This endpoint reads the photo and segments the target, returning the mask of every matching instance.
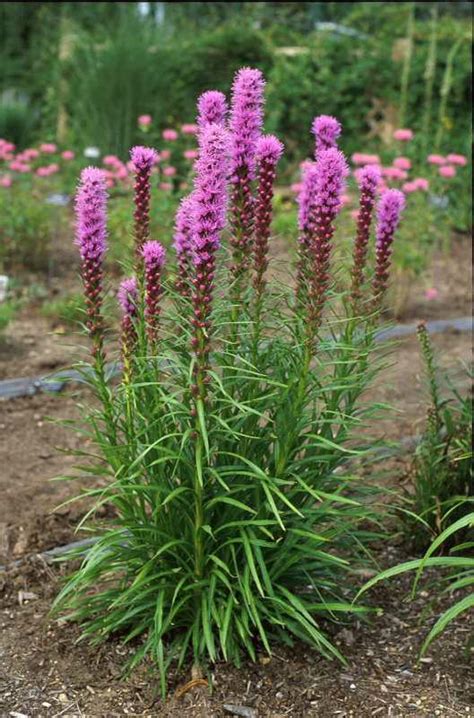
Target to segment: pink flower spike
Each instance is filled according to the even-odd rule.
[[[414,135],[413,131],[410,129],[398,129],[394,132],[393,136],[395,140],[404,142],[412,140]]]
[[[448,162],[452,164],[452,165],[465,166],[467,165],[467,159],[464,155],[456,154],[448,154],[446,158]]]
[[[439,167],[438,172],[439,175],[444,178],[452,178],[456,176],[456,170],[454,166],[450,165],[447,165]]]
[[[138,293],[137,282],[135,276],[122,280],[117,293],[118,302],[122,311],[123,315],[130,317],[136,316],[137,311]]]

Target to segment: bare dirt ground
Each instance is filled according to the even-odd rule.
[[[211,671],[212,695],[203,689],[191,691],[179,700],[175,692],[190,676],[172,676],[170,700],[164,705],[157,695],[157,676],[143,668],[125,682],[120,679],[120,667],[128,651],[114,641],[99,649],[75,643],[78,629],[47,617],[61,571],[46,565],[36,554],[42,550],[74,540],[74,529],[86,506],[82,502],[55,510],[58,505],[77,493],[78,483],[50,482],[51,477],[70,473],[75,459],[56,450],[83,448],[83,439],[55,421],[80,417],[76,401],[87,397],[69,389],[60,395],[40,395],[0,403],[0,563],[8,563],[9,571],[0,575],[0,715],[20,717],[141,715],[168,718],[233,715],[223,707],[228,704],[249,708],[242,715],[264,718],[338,716],[344,718],[427,716],[470,716],[473,711],[474,694],[472,656],[465,649],[473,618],[465,615],[432,647],[425,662],[417,663],[417,652],[425,635],[449,597],[434,606],[434,614],[425,612],[434,591],[428,586],[413,603],[406,601],[411,579],[405,576],[370,593],[368,600],[382,610],[367,625],[354,622],[327,628],[348,659],[347,666],[333,665],[300,644],[291,650],[277,647],[270,662],[262,656],[257,664],[246,663],[240,670],[221,662]],[[371,432],[379,437],[397,439],[421,432],[426,408],[416,337],[399,340],[392,353],[392,364],[377,381],[370,398],[390,403],[395,410]],[[0,347],[0,378],[39,375],[67,365],[76,355],[76,350],[63,347],[76,339],[52,332],[52,324],[27,309],[16,320],[6,341]],[[439,294],[435,301],[426,301],[422,284],[414,286],[402,321],[470,315],[471,305],[469,241],[459,239],[450,258],[437,257],[434,266]],[[467,389],[467,379],[459,364],[471,358],[471,338],[466,334],[451,332],[432,336],[441,369],[448,369],[458,388]],[[404,547],[380,547],[379,561],[387,567],[407,557]],[[391,486],[406,480],[407,459],[388,462]],[[21,566],[12,566],[19,558],[25,559]]]

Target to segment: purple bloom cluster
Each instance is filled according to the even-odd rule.
[[[258,69],[244,68],[237,73],[233,83],[230,124],[231,136],[231,220],[232,230],[230,241],[232,246],[233,262],[231,269],[234,277],[239,278],[245,273],[250,264],[255,215],[255,201],[252,189],[252,182],[255,178],[257,141],[260,136],[263,122],[264,89],[265,83],[262,73]],[[241,290],[241,283],[235,285],[236,301]]]
[[[400,220],[402,211],[405,207],[405,196],[400,190],[394,189],[390,189],[383,193],[380,199],[377,211],[376,252],[376,264],[373,282],[373,292],[376,304],[380,304],[381,299],[387,287],[393,239]]]
[[[316,143],[315,150],[315,157],[318,158],[320,152],[337,146],[337,140],[341,133],[342,129],[341,125],[337,119],[331,116],[325,115],[320,115],[313,120],[312,131],[315,136]]]
[[[313,235],[310,239],[309,250],[312,260],[312,266],[310,275],[308,299],[308,334],[313,337],[320,324],[324,305],[330,280],[329,269],[329,261],[331,250],[331,243],[334,232],[334,221],[341,206],[341,197],[345,187],[345,180],[349,173],[349,169],[343,153],[336,148],[332,147],[319,153],[314,172],[314,185],[315,197],[310,202],[309,232]]]
[[[198,266],[204,265],[213,259],[214,254],[220,245],[220,234],[226,223],[227,189],[227,175],[229,144],[227,131],[219,125],[212,124],[205,127],[200,136],[200,155],[196,163],[196,169],[195,188],[193,194],[193,236],[192,240],[194,263]]]
[[[360,206],[357,221],[357,232],[353,252],[352,285],[351,291],[354,307],[357,311],[359,302],[361,295],[361,290],[364,280],[364,272],[366,264],[369,238],[373,212],[378,186],[381,179],[381,169],[376,165],[367,165],[361,169],[358,174],[357,179],[360,191]]]
[[[196,163],[196,173],[192,204],[192,243],[195,272],[193,279],[193,331],[192,348],[196,356],[193,392],[195,397],[205,399],[211,327],[210,316],[211,312],[215,266],[215,254],[220,245],[220,234],[226,223],[227,184],[229,145],[228,133],[221,125],[211,124],[203,128],[199,136],[199,158]]]
[[[192,194],[182,199],[176,214],[173,246],[177,254],[178,266],[178,270],[176,282],[176,290],[184,297],[189,297],[189,281],[191,274],[193,261],[192,257],[193,253],[192,249],[193,215],[194,198]]]
[[[138,286],[135,276],[122,280],[117,294],[117,298],[122,312],[121,335],[121,341],[124,382],[129,383],[131,376],[131,371],[130,360],[137,342],[137,333],[134,321],[137,315],[138,301]]]
[[[87,314],[87,326],[92,339],[93,355],[99,360],[104,359],[103,344],[103,323],[101,311],[102,303],[103,260],[107,247],[106,241],[107,237],[107,198],[106,181],[103,171],[92,167],[82,170],[75,203],[76,221],[75,243],[79,248],[81,259],[81,271],[84,288]]]
[[[148,337],[152,346],[156,343],[157,338],[160,308],[160,301],[162,290],[161,275],[165,259],[165,251],[163,247],[159,242],[150,240],[143,245],[142,254],[144,262],[145,282],[145,313],[147,321],[147,327]]]
[[[263,121],[263,110],[264,100],[263,96],[265,81],[260,70],[249,68],[241,68],[235,77],[232,90],[232,101],[230,123],[231,139],[231,170],[234,181],[238,181],[241,172],[253,179],[255,175],[255,162],[256,144],[261,132]]]
[[[272,135],[259,137],[256,147],[256,154],[258,169],[258,192],[255,216],[255,238],[253,247],[255,276],[254,281],[254,286],[258,296],[262,294],[265,285],[264,274],[268,265],[267,257],[272,213],[273,188],[276,175],[276,166],[284,151],[284,147],[278,138]]]
[[[131,277],[123,280],[120,284],[117,294],[117,298],[123,315],[131,318],[137,315],[138,291],[137,282],[135,277]]]
[[[224,126],[225,124],[228,109],[226,99],[224,94],[218,91],[211,90],[203,93],[198,100],[198,108],[197,123],[200,130],[208,124],[218,124]]]
[[[75,243],[79,248],[81,259],[85,261],[94,261],[101,264],[107,248],[106,243],[107,236],[106,221],[107,191],[104,171],[90,166],[81,172],[80,182],[75,201],[76,217],[76,232]]]
[[[323,224],[332,222],[336,216],[341,207],[341,199],[345,186],[345,181],[349,173],[348,165],[343,153],[334,147],[321,151],[318,156],[318,160],[316,164],[316,176],[315,180],[316,188],[316,201],[320,219]]]
[[[153,167],[158,160],[158,154],[154,149],[140,146],[135,146],[131,151],[130,155],[135,168],[134,200],[135,204],[134,220],[135,246],[138,266],[140,265],[141,257],[141,249],[143,245],[149,238],[150,208],[151,185],[150,178]]]

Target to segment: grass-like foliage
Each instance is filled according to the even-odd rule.
[[[99,400],[87,418],[92,445],[84,471],[102,478],[101,485],[86,492],[96,502],[85,522],[105,503],[114,508],[114,515],[59,595],[55,606],[83,625],[84,635],[99,642],[116,633],[135,648],[129,668],[150,656],[159,666],[163,693],[170,663],[193,659],[196,669],[220,659],[239,662],[245,654],[255,659],[258,651],[272,652],[272,642],[306,641],[328,657],[343,658],[325,633],[323,619],[337,619],[362,608],[351,603],[355,574],[368,555],[368,544],[378,530],[376,503],[367,500],[373,489],[351,473],[350,460],[369,448],[360,429],[374,410],[361,397],[381,364],[374,356],[377,317],[387,282],[391,244],[403,203],[401,193],[391,189],[379,198],[375,268],[369,271],[366,261],[372,212],[376,201],[377,173],[373,168],[362,176],[360,218],[355,246],[352,286],[339,295],[333,291],[335,271],[330,262],[332,239],[348,166],[335,143],[341,128],[333,118],[319,118],[315,124],[316,160],[305,167],[300,205],[299,261],[294,283],[287,266],[287,283],[270,279],[267,272],[273,180],[282,145],[274,137],[260,137],[263,81],[258,70],[243,69],[234,83],[230,122],[227,126],[221,93],[206,93],[199,102],[199,150],[193,194],[179,207],[175,234],[178,268],[165,274],[163,247],[149,239],[150,174],[157,154],[147,148],[133,148],[132,159],[136,168],[134,277],[123,281],[118,295],[122,309],[122,374],[118,383],[107,382],[102,297],[106,194],[100,170],[84,170],[77,198],[77,241],[80,246],[89,331],[93,349],[92,370],[84,365],[84,375]]]
[[[429,403],[425,430],[415,456],[413,468],[414,493],[410,500],[411,512],[404,513],[408,531],[416,548],[425,550],[432,540],[458,519],[469,507],[462,499],[472,491],[472,398],[470,391],[463,395],[452,385],[449,398],[442,397],[434,350],[426,327],[422,322],[418,328],[418,334],[425,373]]]
[[[438,597],[445,593],[453,594],[459,592],[457,600],[439,616],[426,637],[421,647],[420,656],[424,654],[432,642],[443,633],[452,621],[462,614],[474,610],[474,559],[472,555],[474,544],[474,514],[471,510],[473,505],[473,499],[466,498],[461,502],[464,510],[461,518],[447,526],[431,543],[423,558],[414,560],[400,564],[380,573],[364,585],[358,596],[379,582],[410,571],[416,571],[412,592],[412,598],[416,595],[417,588],[422,574],[425,569],[432,567],[449,570],[446,578],[438,582]],[[449,551],[448,555],[439,556],[433,555],[452,544],[453,537],[459,536],[461,531],[464,537],[461,543],[456,543]],[[448,584],[443,589],[443,582]]]

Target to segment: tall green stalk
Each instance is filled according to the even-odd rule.
[[[431,127],[432,111],[433,89],[436,72],[437,46],[438,16],[438,5],[435,3],[431,10],[431,24],[430,41],[425,68],[423,77],[425,82],[424,105],[424,112],[422,128],[425,147],[425,153],[429,146],[429,134]]]
[[[460,37],[453,45],[448,54],[444,73],[440,91],[440,101],[438,114],[437,131],[435,141],[435,147],[436,153],[440,151],[446,127],[447,118],[446,109],[453,82],[453,67],[455,58],[464,41],[464,37]]]

